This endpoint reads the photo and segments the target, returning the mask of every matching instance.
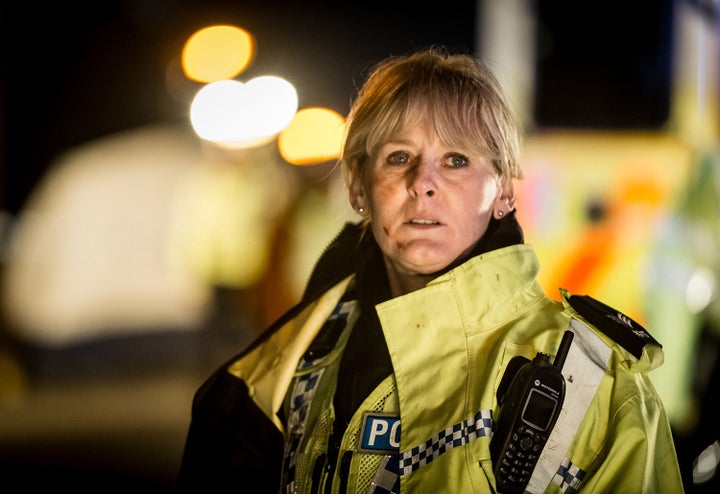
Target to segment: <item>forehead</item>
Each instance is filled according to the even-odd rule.
[[[430,126],[426,125],[406,126],[395,134],[389,137],[383,146],[401,145],[422,146],[430,145],[431,146],[438,146],[449,147],[452,145],[441,138],[437,131]]]
[[[416,109],[411,109],[403,117],[399,119],[391,132],[387,132],[380,144],[393,143],[414,143],[421,142],[425,144],[441,145],[447,147],[462,149],[480,155],[484,155],[487,148],[483,139],[472,126],[465,125],[458,119],[444,115],[435,108],[421,107]]]

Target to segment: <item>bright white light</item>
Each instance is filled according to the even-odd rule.
[[[212,141],[218,141],[235,140],[241,137],[245,132],[241,125],[243,120],[237,117],[246,113],[246,107],[244,87],[242,83],[231,80],[223,80],[208,84],[198,91],[191,105],[191,122],[195,131],[200,138]]]
[[[250,127],[257,137],[262,137],[276,134],[288,126],[297,110],[298,104],[298,97],[295,89],[287,80],[274,76],[261,76],[247,82],[246,89],[248,96],[251,100],[253,121]]]
[[[714,277],[711,271],[705,268],[700,268],[693,272],[688,282],[686,289],[686,302],[689,309],[692,313],[697,313],[705,309],[712,299],[715,286]]]
[[[296,90],[289,82],[277,76],[262,76],[251,80],[244,84],[234,80],[217,81],[206,85],[197,93],[191,105],[190,116],[192,125],[197,135],[204,140],[235,146],[249,146],[264,142],[288,126],[298,108],[298,99]]]

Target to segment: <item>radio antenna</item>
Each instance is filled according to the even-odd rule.
[[[555,358],[553,364],[558,370],[562,370],[574,336],[573,332],[569,330],[565,330],[564,334],[560,344]]]

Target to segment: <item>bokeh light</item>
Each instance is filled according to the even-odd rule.
[[[715,277],[713,272],[707,268],[698,268],[692,274],[687,284],[686,291],[686,301],[688,308],[692,313],[697,314],[706,309],[711,302],[715,293]]]
[[[296,165],[308,165],[338,158],[340,155],[345,127],[345,119],[336,112],[325,108],[313,107],[298,111],[288,127],[283,130],[279,136],[278,143],[280,154],[288,163]]]
[[[199,138],[229,147],[248,147],[262,144],[273,138],[290,123],[298,108],[298,97],[294,86],[287,81],[277,76],[261,76],[244,83],[234,80],[226,80],[213,82],[200,89],[193,100],[190,111],[191,124]]]
[[[277,134],[289,125],[298,109],[298,95],[293,85],[283,78],[275,76],[262,76],[249,80],[246,85],[246,96],[251,109],[249,116],[251,120],[247,122],[248,127],[252,130],[250,134],[260,138]]]
[[[182,53],[182,65],[184,73],[189,79],[199,82],[208,83],[235,77],[247,68],[254,58],[255,50],[255,44],[253,36],[245,30],[238,27],[227,25],[218,25],[204,28],[198,31],[187,40]]]

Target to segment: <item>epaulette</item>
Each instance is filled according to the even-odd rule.
[[[641,357],[644,346],[649,343],[660,344],[645,328],[628,316],[617,310],[587,295],[570,295],[566,293],[566,300],[575,311],[637,358]]]

